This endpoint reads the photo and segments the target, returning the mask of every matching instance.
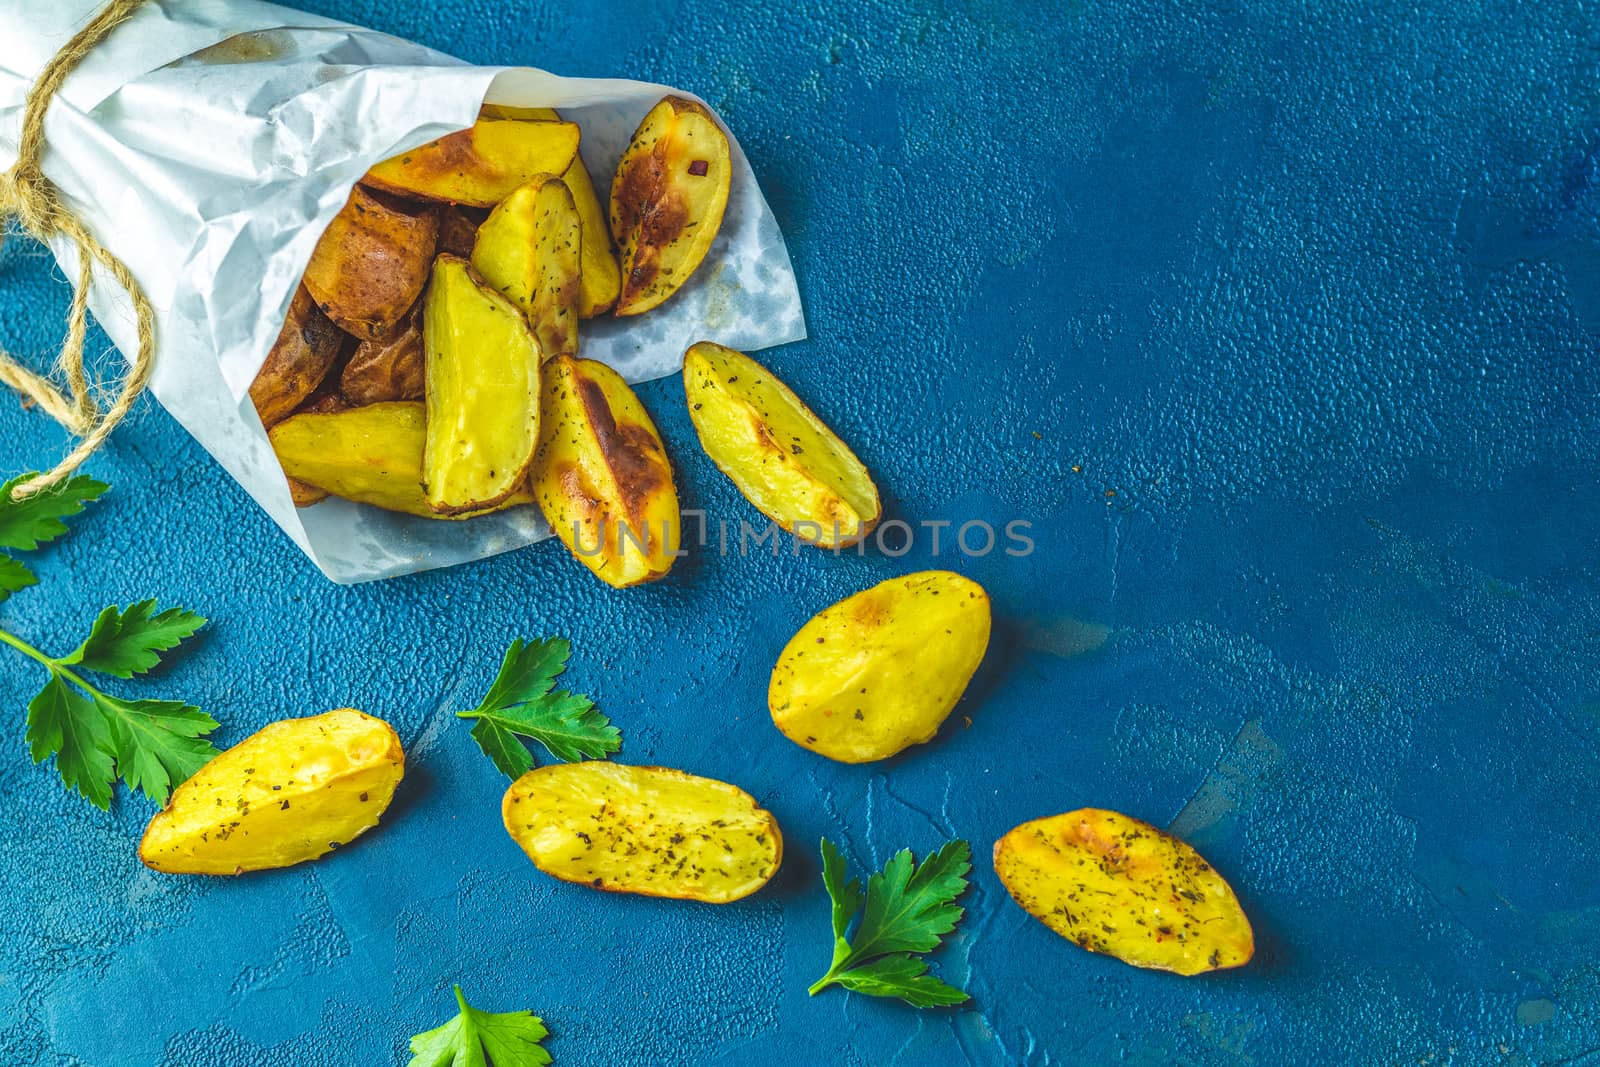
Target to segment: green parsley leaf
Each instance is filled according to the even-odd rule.
[[[537,741],[556,759],[571,762],[587,758],[603,758],[621,747],[621,734],[587,697],[554,688],[555,680],[565,669],[571,645],[563,639],[514,640],[505,655],[500,672],[477,710],[457,713],[459,718],[476,720],[471,735],[504,775],[515,779],[535,767],[533,759],[521,737]]]
[[[109,489],[108,485],[86,475],[75,476],[60,485],[18,501],[12,499],[11,492],[20,483],[34,476],[30,474],[17,477],[0,486],[0,547],[30,551],[66,533],[68,528],[60,519],[81,513],[85,502],[97,499]]]
[[[114,605],[106,607],[97,618],[84,642],[62,662],[125,679],[147,672],[160,662],[160,653],[173,649],[204,625],[207,619],[181,608],[172,608],[158,613],[156,600],[137,601],[122,612]]]
[[[0,601],[8,599],[11,594],[24,588],[37,584],[37,578],[25,565],[9,556],[0,555]]]
[[[109,723],[117,773],[131,789],[137,789],[164,806],[172,788],[182,783],[219,753],[204,737],[220,724],[195,706],[165,700],[126,700],[96,692],[95,702]]]
[[[29,704],[25,737],[35,764],[51,755],[55,755],[57,770],[66,786],[77,791],[102,810],[108,810],[115,776],[113,750],[107,721],[92,700],[69,686],[60,672],[52,669],[50,680]]]
[[[812,995],[833,984],[869,995],[897,997],[916,1007],[944,1006],[965,1002],[967,995],[928,973],[928,961],[912,954],[933,951],[960,920],[964,910],[952,902],[966,889],[971,856],[966,841],[949,841],[918,865],[908,849],[896,853],[880,872],[869,877],[864,897],[858,880],[847,881],[846,865],[836,847],[824,838],[822,845],[824,883],[832,901],[832,924],[835,940],[833,960],[826,974],[809,988]],[[852,937],[847,935],[849,925],[859,912],[861,918]]]
[[[540,1043],[549,1034],[541,1019],[528,1012],[488,1013],[471,1007],[457,985],[454,991],[461,1012],[439,1028],[411,1037],[409,1048],[414,1056],[407,1067],[543,1067],[553,1062]]]

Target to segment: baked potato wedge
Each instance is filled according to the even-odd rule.
[[[794,742],[828,758],[851,764],[879,760],[931,739],[958,701],[985,654],[991,630],[990,600],[981,585],[948,571],[926,571],[889,579],[824,609],[804,625],[782,651],[772,673],[769,688],[769,710],[777,728]]]
[[[747,355],[711,342],[699,342],[686,351],[683,378],[691,418],[704,451],[757,509],[802,541],[833,549],[856,544],[874,529],[881,514],[880,496],[869,472],[848,446],[771,371]]]
[[[994,870],[1019,906],[1060,935],[1090,951],[1111,955],[1132,965],[1189,975],[1243,965],[1253,957],[1253,931],[1231,887],[1190,845],[1142,821],[1107,810],[1086,808],[1021,824],[999,840],[994,847]]]
[[[427,281],[437,244],[438,220],[433,210],[412,211],[406,206],[357,186],[344,209],[334,218],[315,249],[302,281],[319,308],[343,330],[362,339],[377,338],[390,331],[414,304]]]
[[[464,259],[443,254],[436,261],[423,312],[426,365],[426,426],[422,481],[430,509],[445,515],[481,510],[502,503],[525,484],[539,438],[541,351],[518,307],[486,283]]]
[[[478,229],[488,215],[483,211],[455,205],[440,207],[440,228],[438,251],[470,259],[475,242]]]
[[[470,128],[456,132],[385,161],[372,168],[362,180],[366,185],[396,194],[489,209],[538,174],[563,174],[577,154],[580,136],[578,127],[570,123],[542,121],[534,122],[481,118]]]
[[[264,426],[268,427],[286,417],[315,392],[337,362],[348,336],[322,313],[303,284],[297,290],[280,333],[248,392]]]
[[[419,400],[423,398],[425,385],[425,362],[422,326],[422,308],[420,300],[390,331],[379,337],[359,342],[339,376],[339,392],[349,404],[358,406],[397,400]]]
[[[273,427],[268,435],[294,491],[295,482],[353,501],[403,513],[431,518],[468,518],[483,511],[441,516],[428,506],[421,484],[425,428],[424,404],[414,401],[395,401],[326,412],[299,413]],[[507,498],[489,512],[533,502],[525,488]]]
[[[327,491],[291,477],[287,479],[291,497],[295,507],[300,508],[309,507],[328,498],[331,494]]]
[[[503,798],[503,819],[508,832],[541,871],[563,880],[605,890],[720,904],[744,898],[762,887],[779,868],[782,857],[782,837],[775,818],[744,791],[725,783],[676,770],[594,760],[537,767],[512,783]]]
[[[568,188],[560,179],[544,174],[521,186],[500,203],[478,230],[470,262],[483,278],[519,306],[532,328],[544,357],[577,354],[581,265],[581,223]]]
[[[319,858],[373,828],[389,804],[404,772],[404,755],[398,735],[388,723],[350,708],[309,717],[276,721],[217,756],[174,791],[166,808],[150,820],[140,845],[140,858],[147,866],[166,873],[227,875],[284,867]]]
[[[668,95],[645,116],[624,153],[610,189],[609,221],[620,255],[621,291],[613,313],[619,316],[638,315],[663,303],[693,274],[709,250],[720,227],[728,200],[731,180],[731,151],[726,135],[703,104]]]
[[[539,448],[534,461],[532,487],[543,514],[565,546],[601,580],[620,589],[657,579],[669,572],[679,547],[682,523],[672,469],[658,431],[635,393],[615,370],[600,362],[559,357],[545,364]]]

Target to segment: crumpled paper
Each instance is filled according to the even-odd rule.
[[[534,508],[523,507],[459,523],[414,518],[334,499],[298,510],[246,391],[275,339],[318,237],[371,164],[471,124],[483,103],[557,108],[583,128],[582,155],[602,189],[641,117],[664,94],[681,90],[629,80],[564,78],[533,68],[478,67],[394,37],[254,0],[152,0],[87,57],[66,82],[47,115],[44,169],[78,217],[138,278],[157,311],[158,353],[151,389],[157,399],[332,580],[358,582],[465,562],[532,543],[551,533]],[[585,321],[581,354],[609,363],[634,383],[673,373],[687,345],[706,338],[748,351],[801,339],[806,327],[783,235],[737,142],[733,138],[732,191],[721,233],[698,272],[669,302],[642,317]],[[0,169],[15,162],[26,90],[49,59],[102,5],[98,0],[0,0]],[[97,276],[89,305],[108,335],[124,353],[137,348],[131,304],[116,284]],[[77,250],[59,238],[51,246],[67,277],[76,276]]]

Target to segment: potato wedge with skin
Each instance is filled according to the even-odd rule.
[[[722,223],[731,184],[731,151],[726,135],[703,104],[668,95],[645,116],[624,153],[611,186],[609,221],[620,256],[621,290],[614,312],[618,316],[636,315],[660,305],[691,277],[709,250]]]
[[[458,206],[448,206],[440,208],[440,232],[437,251],[470,259],[476,239],[477,231],[488,215],[484,211]]]
[[[540,870],[557,878],[604,890],[720,904],[740,899],[760,889],[781,866],[783,841],[776,819],[744,791],[726,783],[667,768],[628,766],[604,760],[542,766],[518,778],[505,793],[502,808],[506,830]]]
[[[539,173],[561,174],[570,166],[578,151],[580,129],[571,123],[481,119],[472,126],[396,156],[373,167],[362,180],[364,184],[396,194],[489,209]]]
[[[413,306],[426,283],[437,246],[438,220],[433,210],[411,212],[358,186],[320,239],[304,275],[304,284],[319,308],[343,330],[365,340],[382,336]]]
[[[300,413],[274,426],[268,435],[288,478],[339,497],[393,511],[435,519],[472,517],[476,512],[450,516],[437,514],[428,506],[421,484],[425,428],[424,404],[413,401],[395,401],[333,411]],[[523,489],[488,511],[531,503],[533,498]]]
[[[310,717],[276,721],[214,758],[174,791],[167,808],[151,819],[140,843],[140,858],[147,866],[166,873],[227,875],[289,866],[321,857],[374,827],[390,802],[404,772],[404,755],[398,736],[388,723],[353,709],[341,709]]]
[[[996,842],[993,861],[997,875],[1023,909],[1062,936],[1088,950],[1111,955],[1132,965],[1189,975],[1243,965],[1253,957],[1253,931],[1231,887],[1190,845],[1144,822],[1109,810],[1087,808],[1021,824]]]
[[[328,498],[331,494],[327,491],[293,478],[287,479],[292,501],[295,507],[300,508],[310,507]]]
[[[518,188],[496,207],[477,232],[470,262],[486,281],[508,297],[523,311],[539,342],[543,357],[577,354],[581,263],[581,223],[568,188],[557,178],[545,174]]]
[[[426,429],[422,480],[429,507],[443,515],[482,510],[502,502],[524,486],[539,438],[541,351],[518,307],[487,284],[465,260],[448,255],[437,258],[423,313],[426,360]]]
[[[345,346],[347,335],[320,311],[303,284],[297,290],[278,338],[248,392],[264,426],[270,426],[289,415],[318,388],[336,363]]]
[[[548,522],[571,553],[605,582],[619,589],[660,578],[670,570],[680,544],[681,520],[672,469],[658,431],[635,393],[615,370],[600,362],[559,357],[545,364],[541,438],[531,477],[534,494]]]
[[[777,728],[796,743],[833,760],[850,763],[879,760],[931,739],[958,701],[985,654],[991,630],[990,598],[979,584],[949,571],[925,571],[890,579],[825,608],[802,627],[782,651],[771,675],[768,707]]]
[[[868,536],[882,514],[879,494],[868,470],[843,441],[767,368],[740,352],[709,342],[700,342],[686,351],[683,378],[692,421],[704,450],[756,508],[802,541],[830,548],[849,546]]]
[[[425,363],[420,302],[383,337],[360,341],[339,377],[339,393],[351,404],[357,406],[399,400],[419,400],[423,398],[425,385]]]

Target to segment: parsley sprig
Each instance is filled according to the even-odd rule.
[[[9,631],[0,628],[0,641],[45,666],[50,678],[28,704],[26,738],[35,764],[53,755],[62,781],[101,809],[108,809],[117,779],[164,805],[172,789],[218,753],[205,737],[219,724],[193,705],[174,701],[124,698],[107,692],[84,676],[89,672],[127,679],[148,671],[204,624],[206,619],[179,607],[161,611],[152,599],[122,609],[114,605],[104,609],[75,651],[54,658]],[[76,515],[110,488],[87,476],[76,476],[60,486],[15,502],[10,493],[21,477],[0,487],[0,548],[31,551],[68,532],[63,519]],[[32,572],[13,556],[0,555],[0,602],[38,582]]]
[[[458,984],[453,990],[461,1012],[442,1027],[411,1037],[409,1047],[413,1057],[407,1067],[483,1067],[486,1063],[498,1067],[543,1067],[553,1061],[540,1043],[549,1034],[541,1019],[526,1011],[493,1014],[474,1008],[467,1002]]]
[[[881,872],[870,875],[864,894],[859,880],[848,879],[845,861],[832,841],[822,839],[823,880],[832,901],[833,957],[827,973],[807,990],[813,996],[831,984],[873,996],[894,996],[918,1008],[959,1004],[968,996],[928,972],[929,964],[920,954],[933,951],[958,923],[964,910],[952,902],[965,891],[970,868],[968,844],[961,840],[950,841],[916,865],[912,852],[904,849],[894,855]],[[860,920],[851,936],[849,926],[860,912]]]
[[[507,650],[499,674],[476,710],[456,713],[460,718],[475,720],[471,735],[502,772],[514,779],[534,768],[534,759],[521,738],[537,741],[555,758],[569,763],[586,758],[603,758],[621,747],[621,734],[585,695],[554,689],[555,679],[565,670],[571,643],[558,637],[525,641],[517,638]]]

